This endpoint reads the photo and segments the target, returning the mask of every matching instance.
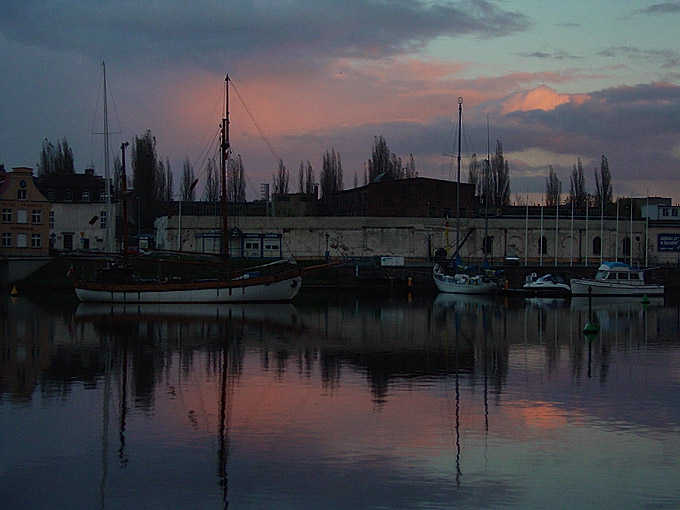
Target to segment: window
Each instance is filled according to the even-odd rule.
[[[99,194],[99,201],[105,201],[106,198],[105,191],[100,191]]]
[[[104,211],[100,211],[100,228],[105,229],[106,229],[107,225],[107,221],[106,210],[102,210]]]
[[[2,233],[2,242],[1,246],[4,248],[13,246],[12,245],[12,234],[10,233]]]
[[[667,217],[669,214],[669,210],[667,208],[663,208],[665,209],[662,209],[662,216]]]
[[[18,233],[16,237],[16,247],[19,248],[26,248],[27,246],[27,234],[23,233]]]
[[[54,228],[55,222],[54,211],[50,211],[49,214],[49,228],[52,229]]]
[[[592,251],[594,255],[600,255],[602,250],[602,246],[601,239],[600,237],[595,237],[593,238],[592,247]]]
[[[541,255],[543,255],[547,254],[547,238],[542,236],[539,240],[539,244],[538,248],[540,256]]]
[[[674,209],[676,208],[672,209],[672,215],[673,217],[677,217],[678,215],[678,209]]]
[[[493,240],[494,240],[493,236],[487,236],[483,239],[483,243],[482,250],[484,254],[491,254],[493,251]]]
[[[3,208],[2,213],[2,222],[5,223],[11,223],[12,221],[12,209],[10,208]]]
[[[41,238],[41,234],[37,233],[33,233],[32,235],[31,233],[31,247],[34,248],[40,248],[42,247]]]
[[[32,210],[32,223],[35,224],[41,224],[42,222],[42,211],[39,209],[36,209]]]
[[[20,224],[26,224],[28,223],[27,214],[27,210],[23,209],[19,209],[18,211],[17,209],[17,218],[16,222]]]
[[[631,253],[631,239],[627,237],[625,238],[624,238],[622,242],[623,244],[623,254],[626,255],[630,255]]]
[[[64,201],[71,202],[73,199],[73,192],[71,189],[67,189],[65,190],[64,191]]]
[[[17,192],[17,199],[20,200],[26,200],[27,198],[27,190],[25,189],[19,189]]]
[[[81,201],[84,202],[88,202],[91,200],[91,196],[89,190],[83,190],[81,196]]]
[[[53,201],[55,196],[55,193],[53,189],[49,189],[48,191],[47,189],[47,197],[49,201]]]

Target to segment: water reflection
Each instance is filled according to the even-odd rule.
[[[554,506],[568,497],[574,504],[638,506],[680,502],[674,488],[679,461],[667,453],[680,447],[679,306],[662,301],[619,300],[505,299],[474,296],[373,296],[302,293],[293,305],[91,305],[63,302],[54,308],[25,299],[4,302],[0,308],[0,428],[6,432],[0,440],[0,488],[11,506],[27,508],[55,507],[55,486],[73,508],[120,508],[145,499],[162,508],[250,507],[315,508]],[[583,326],[592,319],[601,327],[592,343],[583,336]]]

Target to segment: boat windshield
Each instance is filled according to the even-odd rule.
[[[611,274],[607,271],[598,271],[596,274],[596,279],[599,280],[606,280],[608,275]]]

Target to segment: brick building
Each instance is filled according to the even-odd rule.
[[[420,177],[410,179],[390,180],[374,182],[367,185],[333,194],[328,202],[320,207],[327,215],[338,216],[401,217],[452,217],[456,215],[457,183],[452,181]],[[477,210],[479,206],[475,194],[475,185],[460,183],[460,216],[465,216]]]
[[[23,167],[15,167],[12,172],[0,171],[0,208],[2,212],[0,223],[0,255],[5,256],[32,257],[44,257],[49,255],[49,216],[51,205],[47,199],[35,186],[31,168]]]

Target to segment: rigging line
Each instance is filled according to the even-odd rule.
[[[245,110],[258,131],[261,137],[275,158],[277,162],[282,161],[282,159],[276,151],[256,120],[254,116],[249,108],[245,103],[234,83],[234,81],[230,78],[231,85]]]
[[[474,147],[468,128],[467,124],[465,122],[465,117],[463,113],[462,118],[463,132],[465,144],[467,151],[468,157],[473,157],[470,155],[475,154]]]
[[[200,179],[207,171],[207,166],[206,161],[209,159],[215,159],[218,152],[218,148],[217,144],[219,140],[219,135],[220,131],[218,127],[214,132],[211,139],[209,140],[201,151],[197,159],[200,160],[197,165],[198,171],[195,175],[195,179]],[[212,158],[209,156],[212,154]]]

